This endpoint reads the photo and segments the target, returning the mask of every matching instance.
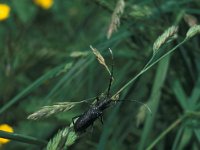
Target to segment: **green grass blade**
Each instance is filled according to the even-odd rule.
[[[200,129],[194,129],[195,135],[199,143],[200,143]]]
[[[169,67],[170,56],[169,56],[165,58],[159,63],[159,65],[157,69],[156,76],[154,80],[154,82],[153,89],[152,89],[150,98],[151,106],[150,104],[152,111],[152,116],[149,115],[146,120],[145,123],[145,125],[142,134],[138,149],[141,150],[143,150],[145,147],[147,143],[147,140],[151,132],[153,124],[154,124],[155,117],[158,107],[160,99],[161,93],[161,89],[164,83],[167,73],[168,65]]]
[[[183,120],[185,116],[183,116],[179,118],[173,123],[165,130],[157,137],[159,138],[157,138],[148,146],[146,150],[152,150],[153,147],[163,138],[173,129],[179,125]]]
[[[181,150],[185,149],[187,145],[188,145],[191,140],[192,136],[193,136],[192,129],[185,127],[187,128],[184,128],[183,134],[179,144],[177,148],[177,150]]]
[[[193,87],[192,93],[190,97],[190,101],[189,99],[190,103],[190,106],[193,111],[195,109],[197,105],[197,101],[199,100],[200,96],[200,75],[198,79],[198,81],[197,79],[194,89]]]
[[[106,144],[109,138],[109,134],[110,136],[112,129],[111,129],[112,127],[112,123],[114,122],[112,122],[116,116],[117,112],[119,111],[120,105],[120,104],[116,106],[116,107],[109,116],[104,126],[99,142],[96,149],[98,150],[102,150],[106,148]]]
[[[22,142],[24,143],[37,145],[41,146],[45,146],[47,143],[47,141],[41,140],[38,139],[30,136],[20,135],[22,134],[11,133],[3,131],[0,131],[0,137],[3,138],[10,139],[16,141]]]
[[[172,90],[173,90],[178,102],[179,102],[179,103],[183,110],[185,110],[189,109],[189,106],[187,102],[187,97],[185,91],[184,91],[182,86],[179,80],[180,79],[173,79],[176,81],[172,81],[171,84]]]
[[[173,144],[172,149],[173,150],[177,150],[177,148],[179,144],[180,140],[182,136],[184,127],[182,126],[181,125],[180,130],[179,128],[177,135],[176,133],[176,137]]]
[[[64,65],[61,65],[57,67],[48,72],[44,75],[40,77],[40,78],[35,81],[21,92],[13,98],[0,109],[0,114],[1,114],[16,103],[17,102],[23,97],[30,93],[31,92],[35,89],[37,88],[47,80],[51,78],[56,75],[59,71],[60,70],[62,69]]]
[[[70,82],[68,81],[70,81],[75,77],[82,71],[83,71],[85,67],[87,67],[91,61],[92,60],[94,59],[85,58],[87,59],[82,59],[78,61],[68,73],[62,78],[60,80],[49,93],[45,98],[48,102],[50,102],[50,98],[55,92],[59,90],[59,88],[61,88],[64,83],[66,87]]]

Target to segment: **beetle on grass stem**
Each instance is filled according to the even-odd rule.
[[[98,96],[96,99],[96,103],[93,105],[86,111],[82,114],[78,116],[76,116],[72,119],[74,126],[75,133],[76,132],[83,132],[90,126],[95,122],[95,120],[99,118],[103,125],[103,111],[110,106],[111,102],[113,101],[110,96],[110,89],[112,84],[113,78],[113,56],[112,51],[113,50],[109,49],[112,57],[112,62],[110,78],[109,84],[106,96],[102,98],[104,99],[102,100],[100,100]],[[75,122],[75,118],[76,120]]]
[[[113,58],[113,54],[111,48],[110,50],[109,48],[112,59],[112,62],[110,75],[110,79],[108,89],[106,95],[102,96],[101,98],[97,97],[96,98],[96,102],[86,111],[83,114],[73,117],[72,120],[74,127],[74,131],[77,132],[85,132],[86,130],[89,126],[93,126],[94,122],[98,119],[100,119],[102,124],[103,124],[103,111],[112,105],[110,104],[113,103],[124,101],[133,101],[142,104],[149,109],[146,105],[141,102],[139,102],[135,100],[119,100],[117,99],[113,100],[113,98],[110,94],[110,91],[113,79],[113,65],[114,67]]]

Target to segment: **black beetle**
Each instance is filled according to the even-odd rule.
[[[113,55],[111,50],[110,48],[110,52],[112,57],[112,64],[111,68],[110,79],[108,88],[106,96],[103,96],[102,100],[100,100],[98,96],[96,99],[96,103],[93,105],[86,111],[82,114],[73,118],[72,119],[74,127],[75,132],[83,132],[90,126],[95,122],[95,120],[99,118],[103,125],[103,111],[111,105],[109,104],[113,101],[110,96],[110,90],[113,79]],[[76,119],[77,118],[79,119]]]

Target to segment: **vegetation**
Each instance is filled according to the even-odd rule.
[[[198,25],[200,12],[200,4],[198,0],[170,0],[166,1],[158,0],[137,0],[133,1],[117,0],[72,1],[62,0],[35,0],[31,1],[23,0],[10,0],[4,1],[0,0],[0,112],[0,150],[18,150],[26,149],[31,150],[40,149],[55,150],[68,149],[125,150],[129,149],[146,150],[156,149],[161,150],[181,150],[185,149],[198,150],[200,146],[200,65],[199,61],[200,57],[200,25]],[[111,98],[117,102],[103,112],[104,124],[97,120],[94,125],[81,135],[73,131],[72,118],[83,113],[95,102],[95,98],[102,95],[108,89],[112,59],[110,52],[111,49],[114,57],[114,70],[113,83],[111,89]],[[138,102],[121,101],[117,100],[130,100]]]

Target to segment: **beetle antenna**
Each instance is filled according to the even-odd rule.
[[[112,61],[111,68],[110,79],[107,93],[107,97],[111,96],[110,95],[110,89],[112,84],[113,78],[113,73],[114,59],[113,54],[111,49],[109,47],[109,49],[111,56]]]
[[[130,101],[131,102],[135,102],[145,107],[150,113],[152,116],[152,112],[149,106],[146,104],[142,102],[135,100],[116,100],[113,102],[125,102]]]

